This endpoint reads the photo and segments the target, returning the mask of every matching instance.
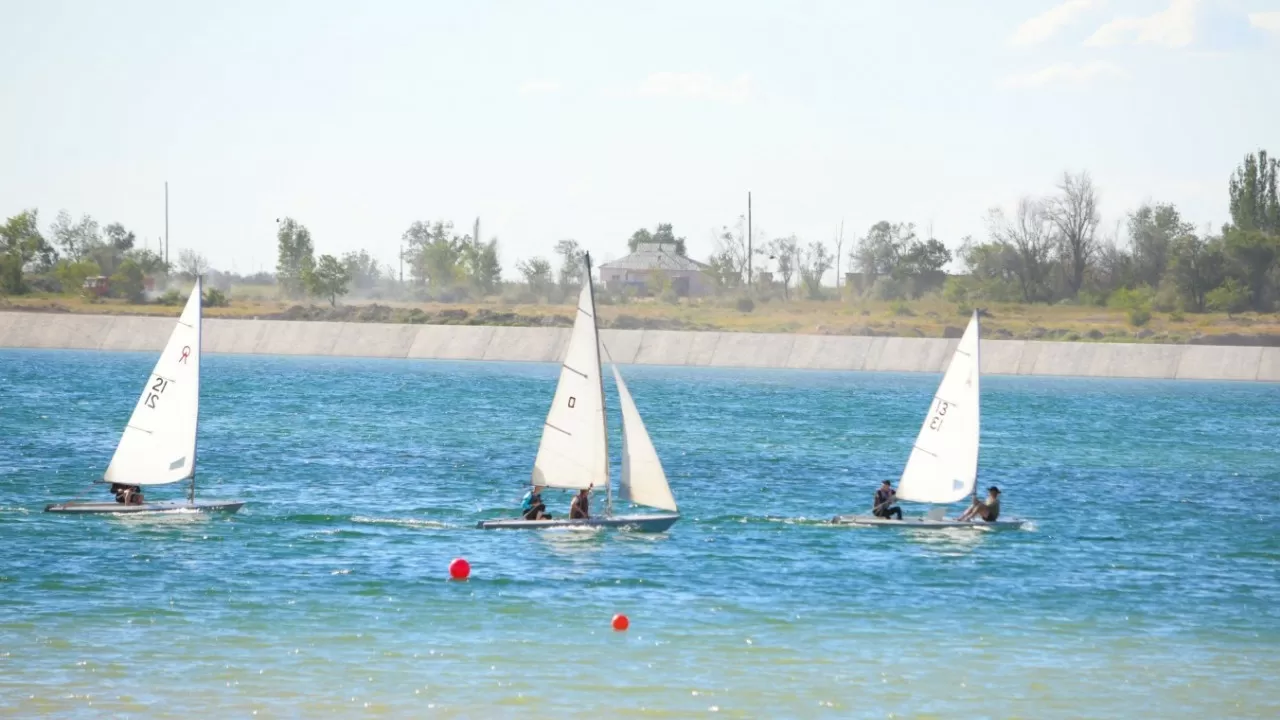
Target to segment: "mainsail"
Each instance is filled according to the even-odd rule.
[[[979,357],[980,332],[978,315],[975,311],[962,337],[941,382],[902,475],[897,490],[898,498],[905,501],[941,504],[957,502],[973,492],[977,475],[980,430],[979,393],[980,362]]]
[[[622,414],[623,446],[620,494],[622,499],[638,504],[674,512],[678,510],[662,465],[628,389],[615,365],[613,371],[619,396]]]
[[[201,318],[202,314],[201,283],[198,279],[172,333],[142,392],[104,476],[104,481],[134,485],[158,485],[181,481],[192,477],[195,471],[200,373]]]
[[[584,279],[571,337],[552,404],[546,419],[532,474],[532,484],[555,488],[580,489],[592,486],[597,490],[606,490],[609,482],[607,439],[605,432],[604,403],[598,335],[594,316],[595,308],[589,269]]]

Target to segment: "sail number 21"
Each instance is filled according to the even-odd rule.
[[[152,409],[156,408],[156,402],[167,388],[168,380],[167,380],[156,375],[155,381],[152,385],[148,394],[144,402],[146,406]]]
[[[928,425],[929,428],[936,431],[941,429],[946,414],[950,404],[938,397],[936,402],[934,414],[930,417]]]

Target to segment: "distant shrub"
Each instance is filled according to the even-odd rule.
[[[1173,322],[1184,322],[1185,318],[1182,312],[1174,310],[1176,311],[1171,312],[1169,316],[1169,320]]]
[[[216,288],[209,288],[203,295],[203,301],[205,306],[210,307],[225,307],[229,306],[230,302],[229,298],[220,290]]]
[[[1127,310],[1141,308],[1150,309],[1155,292],[1148,286],[1143,285],[1136,288],[1122,288],[1113,292],[1108,296],[1106,304],[1109,308]]]
[[[155,302],[160,305],[171,306],[183,305],[188,297],[176,289],[170,289],[158,297]]]
[[[967,303],[962,303],[957,306],[957,314],[961,316],[966,317],[971,316],[973,312],[973,308]]]
[[[905,282],[892,277],[885,276],[876,279],[871,291],[872,299],[883,301],[888,301],[901,300],[907,297],[908,289]]]
[[[664,289],[663,289],[659,296],[659,301],[670,304],[678,305],[680,300],[679,296],[673,287],[669,285]]]
[[[1180,296],[1176,284],[1170,281],[1164,281],[1159,286],[1155,292],[1151,302],[1151,309],[1160,312],[1171,312],[1178,309],[1180,305]]]
[[[1136,327],[1140,327],[1145,325],[1151,320],[1151,312],[1144,308],[1131,308],[1128,312],[1128,319],[1130,324]]]
[[[736,309],[741,312],[746,313],[754,312],[755,306],[755,302],[749,297],[744,296],[737,299],[736,304]]]
[[[1081,337],[1078,333],[1074,332],[1069,332],[1062,338],[1065,340],[1071,342],[1080,341]]]
[[[892,306],[891,310],[894,315],[901,316],[914,316],[915,314],[905,302],[899,301]]]
[[[1080,305],[1097,306],[1101,307],[1108,305],[1108,294],[1091,290],[1082,290],[1077,296],[1075,304]]]
[[[1245,310],[1249,304],[1249,291],[1233,278],[1228,278],[1223,284],[1206,295],[1206,304],[1209,309],[1220,312],[1233,313]]]

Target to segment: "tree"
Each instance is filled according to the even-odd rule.
[[[342,256],[341,261],[349,276],[351,285],[358,290],[370,290],[375,287],[382,277],[381,268],[375,258],[365,250],[347,252]]]
[[[790,282],[796,271],[800,253],[799,242],[794,234],[784,238],[778,238],[769,242],[766,247],[768,252],[776,261],[777,272],[781,277],[784,290],[784,298],[789,299],[789,288]]]
[[[751,279],[747,277],[750,266],[750,259],[745,217],[740,216],[733,227],[723,226],[715,235],[716,250],[709,261],[714,278],[719,285],[726,288],[733,288],[750,283]]]
[[[904,276],[920,276],[929,273],[941,272],[946,265],[952,260],[952,254],[941,241],[932,238],[926,241],[915,240],[908,247],[905,252],[901,255],[897,270],[898,274]]]
[[[536,257],[517,263],[517,269],[524,278],[531,292],[537,296],[545,298],[552,284],[552,265],[546,258]]]
[[[1183,221],[1177,208],[1171,204],[1144,204],[1128,216],[1128,234],[1132,252],[1134,281],[1153,287],[1158,285],[1168,266],[1170,249],[1175,239],[1194,232],[1194,225]]]
[[[1077,295],[1083,284],[1085,273],[1097,249],[1096,231],[1100,221],[1097,192],[1087,171],[1074,176],[1064,172],[1062,182],[1058,187],[1060,193],[1050,198],[1043,210],[1057,232],[1058,253],[1065,267],[1070,294],[1073,298]]]
[[[310,287],[310,275],[315,268],[314,245],[308,229],[303,225],[292,218],[287,217],[278,222],[278,250],[277,281],[288,298],[302,298]]]
[[[1256,311],[1265,311],[1269,304],[1270,298],[1271,272],[1280,258],[1280,236],[1273,236],[1257,230],[1230,229],[1224,237],[1224,250],[1231,272],[1243,281],[1244,285],[1248,291],[1251,305]]]
[[[642,243],[658,243],[675,245],[675,254],[682,256],[686,256],[686,238],[674,236],[673,225],[669,223],[659,223],[652,234],[645,228],[637,229],[628,240],[629,251],[633,253],[637,251],[638,246]]]
[[[575,239],[562,239],[555,245],[555,253],[561,257],[561,264],[559,272],[559,283],[562,289],[567,290],[578,285],[582,277],[583,265],[585,253]]]
[[[1213,239],[1202,239],[1193,234],[1186,234],[1175,239],[1170,249],[1170,259],[1169,272],[1186,308],[1195,312],[1203,312],[1207,309],[1207,294],[1222,283],[1225,275],[1225,261],[1220,241]]]
[[[489,295],[496,292],[501,281],[501,265],[498,252],[498,239],[494,238],[487,242],[481,242],[474,237],[463,245],[461,255],[461,265],[466,276],[474,288],[484,295]]]
[[[336,301],[338,297],[347,294],[351,277],[345,265],[333,256],[325,254],[320,256],[313,271],[309,275],[309,289],[313,295],[328,298],[332,306],[336,307]]]
[[[107,243],[120,254],[133,248],[136,240],[134,233],[125,229],[119,222],[107,225],[103,230]]]
[[[1231,177],[1229,183],[1230,209],[1233,227],[1245,231],[1258,231],[1273,235],[1280,235],[1280,200],[1277,177],[1280,173],[1280,159],[1270,158],[1265,150],[1261,150],[1256,154],[1248,154]]]
[[[207,273],[210,267],[209,262],[201,253],[189,248],[181,251],[178,258],[178,266],[181,273],[185,276],[192,278],[202,276]]]
[[[914,223],[902,223],[892,224],[887,221],[880,221],[872,226],[851,250],[850,258],[852,266],[857,268],[864,278],[864,285],[869,288],[878,276],[898,274],[901,259],[911,244],[917,241]]]
[[[799,269],[801,278],[807,289],[810,299],[822,299],[821,281],[824,275],[834,265],[834,258],[824,242],[814,241],[801,253]]]
[[[61,210],[51,227],[50,232],[56,245],[60,246],[68,257],[74,260],[80,260],[87,256],[90,250],[101,243],[101,237],[97,221],[87,214],[82,216],[79,221],[74,221],[69,212]]]
[[[0,291],[9,294],[19,294],[27,291],[23,273],[29,270],[47,271],[57,262],[57,252],[44,238],[39,231],[38,210],[29,209],[9,218],[0,227]]]
[[[53,271],[64,293],[78,293],[82,291],[85,279],[102,275],[103,271],[99,265],[92,260],[73,260],[63,259],[58,262]]]
[[[147,275],[152,275],[168,272],[169,267],[159,253],[145,248],[136,248],[125,252],[124,258],[133,261]]]
[[[438,290],[453,286],[460,278],[460,263],[463,240],[453,232],[453,223],[441,220],[431,223],[416,221],[401,236],[407,246],[406,257],[410,264],[411,274],[417,284],[425,284]]]
[[[109,279],[111,294],[118,297],[124,297],[131,303],[137,304],[145,301],[144,274],[139,266],[134,261],[126,259]]]
[[[1019,201],[1014,218],[1011,222],[999,208],[991,209],[988,218],[989,231],[993,240],[1012,249],[1012,256],[1005,258],[1012,261],[1012,268],[1020,288],[1023,301],[1029,303],[1048,300],[1046,283],[1053,237],[1053,225],[1043,204],[1035,199],[1024,197]]]

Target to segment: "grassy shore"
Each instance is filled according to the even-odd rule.
[[[860,301],[756,301],[752,311],[741,311],[733,299],[703,299],[672,304],[649,299],[600,306],[599,313],[603,327],[630,329],[656,329],[925,337],[958,336],[967,320],[962,308],[935,297],[904,303]],[[1140,327],[1133,325],[1127,311],[1093,306],[992,304],[984,321],[984,337],[1075,341],[1252,344],[1280,345],[1280,314],[1206,314],[1152,313],[1150,320]],[[206,308],[206,317],[527,326],[570,326],[574,307],[568,304],[518,304],[492,300],[457,304],[348,300],[331,309],[328,305],[306,305],[233,291],[230,307]],[[179,313],[179,307],[154,304],[133,304],[111,299],[91,301],[77,296],[35,295],[0,298],[0,310],[171,316]]]

